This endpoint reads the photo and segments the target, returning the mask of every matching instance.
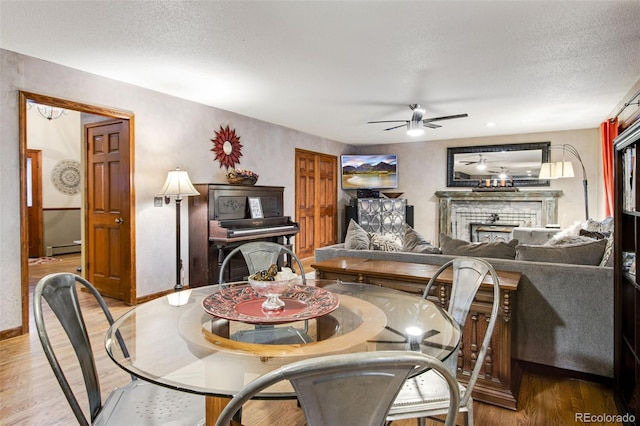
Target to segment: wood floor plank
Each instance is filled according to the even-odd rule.
[[[32,322],[31,334],[0,341],[0,425],[72,425],[77,423],[43,353]],[[573,425],[576,412],[588,412],[594,414],[617,414],[611,389],[598,383],[549,376],[524,370],[517,412],[474,401],[475,424],[479,426],[548,425]],[[128,384],[129,376],[112,362],[104,351],[103,340],[107,327],[95,303],[87,304],[91,296],[81,293],[86,318],[101,380],[101,387],[105,396],[112,388]],[[305,426],[304,416],[294,401],[250,401],[243,410],[243,419],[247,425],[266,426]],[[60,262],[31,266],[30,271],[30,284],[32,289],[39,278],[49,273],[61,271],[75,273],[80,260],[78,255],[63,255]],[[116,319],[131,308],[123,303],[112,299],[107,299],[107,303]],[[68,372],[74,388],[79,389],[85,388],[79,373],[76,369]],[[63,345],[59,348],[61,361],[71,362],[72,351]],[[415,426],[415,420],[394,421],[395,426]],[[442,424],[429,420],[426,426],[433,426]],[[304,270],[312,261],[307,258]],[[81,399],[81,404],[86,404],[86,399]]]

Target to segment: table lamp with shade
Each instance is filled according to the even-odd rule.
[[[180,217],[182,197],[196,196],[201,194],[195,189],[190,180],[187,171],[177,169],[169,171],[165,182],[159,194],[165,197],[165,202],[169,203],[170,197],[175,197],[176,203],[176,283],[174,287],[174,291],[180,291],[184,287],[181,279],[182,263],[180,245],[181,247]]]

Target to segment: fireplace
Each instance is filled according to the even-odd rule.
[[[518,227],[544,227],[548,225],[557,223],[558,198],[562,195],[562,191],[554,190],[546,191],[519,191],[507,192],[499,191],[495,192],[487,191],[440,191],[436,192],[439,202],[439,232],[468,241],[511,241],[513,228]]]

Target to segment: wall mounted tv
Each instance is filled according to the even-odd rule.
[[[379,155],[341,155],[341,175],[342,189],[389,189],[398,187],[397,160],[397,155],[393,154],[383,154]]]

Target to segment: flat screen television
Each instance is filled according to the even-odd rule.
[[[378,155],[341,155],[341,175],[342,189],[389,189],[398,187],[397,155],[393,154],[382,154]]]

